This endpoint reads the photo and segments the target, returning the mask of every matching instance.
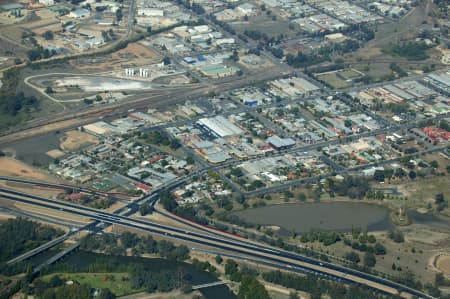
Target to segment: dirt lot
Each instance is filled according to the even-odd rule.
[[[90,134],[79,131],[73,130],[75,131],[70,131],[66,132],[60,145],[60,148],[65,151],[74,151],[78,150],[83,147],[93,144],[98,144],[99,141],[98,138]]]
[[[397,182],[393,185],[397,186],[399,191],[404,194],[404,196],[408,197],[408,206],[415,207],[425,207],[429,203],[433,203],[436,194],[440,193],[444,193],[444,198],[450,198],[450,190],[448,187],[450,184],[450,177],[446,176],[441,177],[433,177],[417,179],[415,181]],[[385,185],[386,188],[390,185]]]
[[[17,201],[14,205],[17,209],[21,209],[25,211],[38,214],[42,214],[42,215],[47,216],[78,222],[89,223],[93,220],[83,217],[81,217],[61,211],[52,210],[35,206],[18,202]]]
[[[34,186],[17,183],[5,182],[0,182],[0,186],[10,189],[12,189],[34,195],[49,198],[57,199],[59,194],[63,191],[57,189],[53,189]]]
[[[9,219],[13,219],[17,218],[13,215],[7,214],[0,214],[0,223],[3,222],[7,221]]]
[[[439,270],[443,272],[446,276],[450,277],[450,255],[440,255],[437,259],[436,261],[436,265]]]
[[[12,17],[10,12],[1,12],[0,15],[0,24],[3,25],[7,25],[14,24],[18,23],[22,21],[26,18],[29,13],[29,11],[24,9],[21,12],[23,16],[17,18],[13,16]]]
[[[33,179],[41,181],[53,182],[57,181],[48,175],[39,170],[17,160],[6,157],[2,157],[0,160],[0,175],[4,176],[17,177]]]
[[[278,18],[274,21],[271,16],[267,16],[265,13],[259,15],[250,17],[248,21],[234,21],[229,23],[237,32],[242,33],[246,30],[253,30],[261,32],[266,34],[270,37],[276,37],[282,34],[292,37],[298,35],[298,30],[289,28],[289,21],[283,20],[282,18]]]
[[[113,53],[110,55],[99,58],[91,59],[81,59],[69,61],[73,66],[81,70],[90,70],[94,69],[98,72],[105,71],[110,71],[113,69],[122,69],[128,67],[144,66],[146,65],[158,63],[161,61],[162,57],[158,52],[148,47],[141,43],[132,43],[123,49]]]
[[[55,150],[51,150],[45,153],[48,155],[48,156],[55,159],[60,157],[64,155],[64,152],[60,151],[61,150],[53,149]]]
[[[52,24],[57,24],[61,22],[56,18],[57,14],[57,13],[51,11],[45,8],[43,8],[36,11],[35,10],[36,17],[37,15],[37,20],[23,24],[22,27],[28,29],[35,29],[48,26]]]
[[[25,130],[4,136],[5,137],[0,137],[0,143],[10,142],[15,140],[19,140],[34,136],[39,135],[58,130],[62,130],[66,128],[73,127],[78,126],[76,125],[86,124],[90,122],[93,122],[98,119],[98,116],[94,117],[84,117],[62,121],[56,122],[51,124]]]

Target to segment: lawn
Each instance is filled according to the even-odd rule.
[[[57,275],[64,280],[72,280],[77,282],[81,284],[87,284],[94,288],[102,289],[107,288],[117,296],[122,296],[126,295],[141,292],[145,290],[141,289],[132,289],[129,280],[129,273],[54,273],[42,277],[42,280],[48,282],[52,276]]]
[[[337,72],[331,72],[333,73],[315,74],[316,78],[322,81],[326,84],[332,87],[337,89],[341,88],[345,88],[350,86],[350,83],[346,81],[343,80],[337,76]]]
[[[342,70],[339,74],[340,75],[348,80],[359,78],[365,76],[358,71],[349,68],[349,69]]]

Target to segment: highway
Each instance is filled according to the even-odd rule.
[[[268,262],[282,264],[288,267],[294,267],[315,273],[318,275],[330,277],[336,280],[341,278],[343,282],[361,284],[384,293],[391,294],[397,294],[399,289],[403,295],[409,294],[422,298],[433,298],[418,291],[385,279],[351,269],[306,257],[279,249],[253,243],[243,240],[232,239],[225,236],[219,237],[146,221],[132,218],[102,211],[95,209],[32,195],[3,188],[0,188],[0,198],[32,205],[53,210],[60,211],[102,222],[139,230],[169,238],[201,245],[216,249],[225,250],[236,254],[248,256]]]

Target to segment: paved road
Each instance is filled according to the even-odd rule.
[[[396,294],[397,290],[423,298],[433,298],[422,293],[404,286],[385,279],[351,269],[317,260],[263,245],[258,245],[244,240],[240,241],[228,238],[226,236],[218,237],[183,229],[173,227],[152,222],[135,219],[90,208],[74,204],[59,201],[15,191],[4,188],[0,188],[0,196],[5,199],[33,205],[53,210],[63,210],[64,212],[88,218],[106,223],[118,225],[147,232],[165,237],[202,245],[232,252],[241,255],[248,255],[254,258],[262,259],[263,261],[280,263],[290,268],[297,267],[308,269],[316,273],[342,279],[346,282],[362,284],[382,292],[387,293]]]

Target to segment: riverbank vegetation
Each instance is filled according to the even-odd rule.
[[[36,222],[21,218],[17,218],[15,219],[9,219],[5,222],[0,224],[0,262],[4,262],[10,259],[20,255],[45,243],[53,239],[58,236],[63,234],[63,231]]]

